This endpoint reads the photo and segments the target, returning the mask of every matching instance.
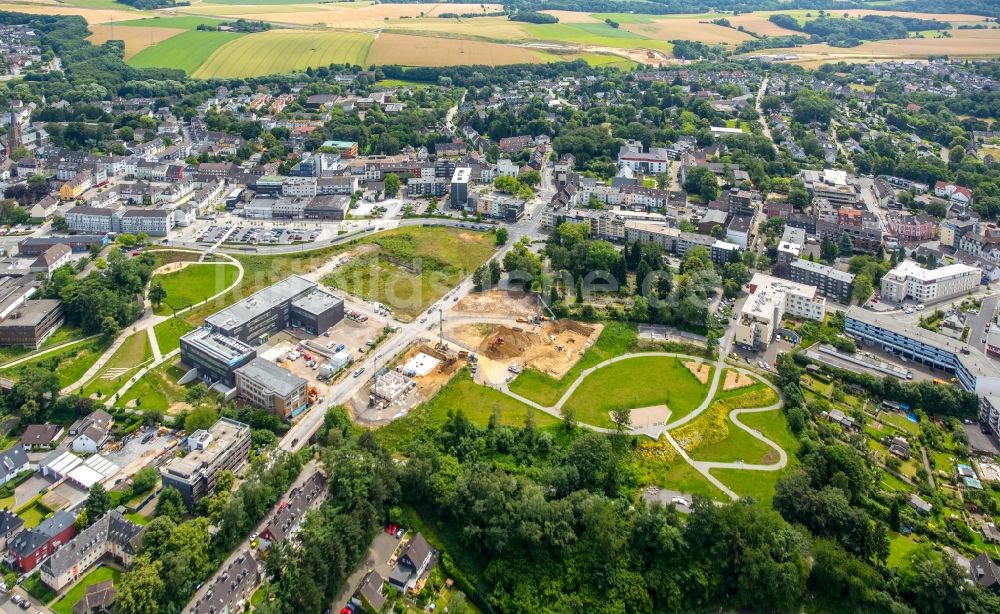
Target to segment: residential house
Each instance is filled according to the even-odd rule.
[[[76,534],[75,515],[59,509],[50,517],[44,520],[36,527],[23,530],[14,537],[8,544],[8,560],[23,572],[30,572],[41,562],[61,546],[69,541]]]
[[[1000,594],[1000,568],[992,560],[988,554],[980,554],[971,561],[970,570],[973,581],[979,586],[995,593]]]
[[[397,559],[396,563],[391,572],[388,580],[391,585],[401,591],[412,589],[418,580],[428,568],[434,553],[426,539],[421,533],[417,533],[411,540]]]
[[[6,550],[7,546],[10,541],[23,527],[24,521],[21,517],[7,509],[4,509],[0,511],[0,551]]]
[[[64,434],[65,430],[61,425],[53,424],[32,424],[27,427],[20,438],[20,443],[23,448],[27,450],[47,450],[52,448]]]
[[[889,446],[889,452],[894,455],[904,460],[909,458],[911,454],[911,445],[904,438],[894,435]]]
[[[112,611],[112,607],[117,595],[113,580],[110,579],[105,581],[90,585],[86,589],[83,596],[77,603],[73,605],[73,614],[101,614]]]
[[[910,507],[919,513],[925,515],[930,514],[932,510],[932,505],[924,500],[915,493],[910,493],[907,503]]]
[[[378,572],[373,570],[364,579],[350,601],[364,611],[369,611],[380,612],[386,600],[384,592],[384,580]]]
[[[36,273],[44,273],[48,275],[60,267],[68,263],[72,252],[69,246],[62,244],[58,244],[50,247],[37,258],[29,267],[29,272]]]
[[[73,452],[95,454],[108,439],[113,423],[112,415],[102,409],[98,409],[89,415],[79,420],[70,427],[69,434],[75,437],[72,443]]]
[[[27,455],[24,449],[18,446],[15,446],[0,453],[0,485],[5,484],[15,478],[19,473],[29,470],[31,466]]]
[[[128,520],[119,511],[111,510],[57,550],[41,565],[40,576],[43,582],[57,592],[75,582],[103,557],[107,555],[115,559],[127,568],[138,550],[143,527]]]

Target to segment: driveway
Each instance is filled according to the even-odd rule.
[[[349,600],[369,571],[376,570],[384,579],[388,579],[390,568],[387,562],[399,544],[401,540],[382,531],[374,538],[368,550],[365,560],[360,563],[348,578],[335,599],[333,611],[339,611]]]
[[[15,488],[15,508],[19,507],[37,495],[41,490],[50,488],[52,484],[49,480],[34,473],[31,478]]]

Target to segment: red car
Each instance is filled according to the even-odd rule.
[[[390,523],[385,529],[386,533],[390,534],[391,535],[395,535],[399,528],[398,524],[394,523]]]

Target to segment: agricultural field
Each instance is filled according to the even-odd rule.
[[[219,47],[193,72],[193,76],[202,78],[223,77],[247,77],[306,70],[306,68],[345,63],[365,65],[374,39],[372,35],[364,33],[326,32],[312,32],[281,30],[273,30],[268,32],[253,34],[229,42]]]
[[[735,27],[729,28],[714,24],[705,19],[690,18],[692,19],[667,19],[638,23],[622,23],[621,29],[646,37],[662,41],[679,40],[696,40],[709,44],[730,44],[734,45],[753,38],[748,34],[738,31]]]
[[[417,3],[409,4],[334,3],[322,4],[301,4],[273,2],[264,6],[260,3],[240,5],[233,1],[209,4],[201,4],[191,8],[190,12],[202,15],[262,20],[274,23],[302,26],[317,26],[352,29],[372,29],[386,27],[388,21],[404,21],[443,12],[466,13],[501,11],[501,5]]]
[[[134,27],[107,25],[90,25],[89,29],[93,34],[87,39],[95,44],[101,44],[109,40],[122,40],[125,44],[125,60],[130,59],[142,50],[160,43],[170,38],[186,32],[186,29],[162,27]]]
[[[566,24],[525,24],[524,28],[534,39],[553,42],[627,49],[650,49],[668,52],[672,50],[672,45],[664,41],[652,40],[624,30],[620,28],[616,29],[604,23],[588,23]]]
[[[174,272],[154,275],[153,281],[159,281],[166,292],[166,299],[153,311],[158,315],[168,315],[211,297],[226,289],[236,281],[239,272],[236,266],[226,263],[200,263],[188,265]]]
[[[185,32],[143,50],[129,59],[128,63],[137,68],[170,68],[179,69],[191,74],[197,69],[218,49],[227,43],[245,36],[239,33],[195,31]]]
[[[375,41],[367,58],[369,64],[374,65],[399,64],[414,66],[437,66],[449,64],[479,64],[494,65],[542,62],[542,57],[537,53],[527,48],[473,40],[444,38],[437,38],[399,34],[381,34]]]
[[[7,11],[41,15],[75,15],[83,17],[90,24],[96,24],[129,20],[143,17],[151,14],[129,9],[127,5],[115,3],[116,8],[108,8],[106,2],[99,2],[101,8],[87,8],[80,6],[69,6],[58,4],[42,4],[0,3],[0,11]]]

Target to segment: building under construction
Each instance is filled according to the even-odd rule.
[[[396,401],[415,385],[412,379],[394,370],[387,370],[376,377],[369,396],[369,404],[372,405],[380,404],[387,405]]]

